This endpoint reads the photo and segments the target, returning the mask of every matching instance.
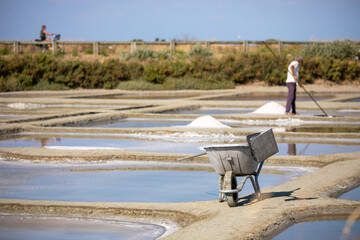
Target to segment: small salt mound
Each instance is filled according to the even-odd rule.
[[[283,106],[275,102],[270,102],[266,104],[257,109],[258,110],[253,111],[253,113],[258,114],[285,114],[285,110],[287,110]]]
[[[7,107],[17,109],[31,109],[42,108],[46,107],[46,105],[40,104],[23,103],[11,103],[13,104],[8,104]]]
[[[197,118],[187,125],[184,127],[195,128],[231,128],[231,127],[224,124],[223,124],[211,116],[207,115],[206,116],[202,116]]]

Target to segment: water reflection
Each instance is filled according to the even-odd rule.
[[[288,147],[287,155],[291,156],[295,156],[296,154],[296,144],[292,143],[290,143],[289,142]]]
[[[305,144],[307,145],[302,144],[303,148],[299,151],[297,152],[296,148],[296,144],[294,143],[288,143],[288,148],[287,155],[292,156],[300,155],[299,156],[305,155],[309,155],[306,152],[310,146],[310,144]]]
[[[288,143],[288,148],[287,155],[292,156],[298,155],[296,153],[296,144],[294,143]],[[289,127],[284,130],[287,132],[296,132],[296,128],[294,127]]]
[[[57,142],[61,142],[61,138],[41,138],[38,140],[36,141],[40,141],[41,145],[41,147],[45,147],[56,143]]]

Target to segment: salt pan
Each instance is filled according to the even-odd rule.
[[[262,106],[253,112],[253,113],[258,114],[285,114],[285,107],[275,102],[270,102]]]
[[[207,115],[206,116],[202,116],[197,118],[187,125],[184,127],[195,128],[231,128],[231,127],[224,124],[223,124],[211,116]]]

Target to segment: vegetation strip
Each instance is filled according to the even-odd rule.
[[[283,52],[278,56],[274,56],[266,49],[261,49],[254,53],[232,52],[224,53],[219,56],[215,57],[210,50],[199,46],[188,53],[182,52],[176,52],[175,54],[154,52],[150,50],[138,50],[121,60],[117,57],[104,59],[104,62],[95,61],[65,60],[62,54],[55,56],[50,54],[22,55],[0,56],[0,91],[39,90],[60,90],[78,88],[100,88],[111,89],[116,88],[132,90],[200,89],[216,89],[233,88],[237,84],[251,83],[258,80],[270,85],[283,85],[287,74],[284,67],[297,54],[302,53],[305,57],[300,76],[303,84],[312,82],[316,79],[324,79],[338,84],[346,80],[357,82],[360,78],[360,61],[354,61],[355,57],[359,55],[359,46],[350,42],[331,42],[325,46],[313,45],[307,46],[300,50],[296,49],[291,52]]]

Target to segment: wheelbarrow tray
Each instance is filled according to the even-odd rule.
[[[259,133],[252,134],[247,137],[247,144],[235,144],[219,145],[205,146],[204,148],[206,151],[212,165],[215,170],[219,175],[223,176],[228,171],[232,171],[237,176],[243,176],[248,175],[255,174],[259,164],[266,159],[271,156],[278,152],[278,149],[275,138],[273,134],[272,129],[267,129],[269,130]]]
[[[224,176],[227,171],[233,171],[236,176],[243,176],[253,174],[257,171],[258,163],[253,156],[250,148],[248,144],[239,144],[235,145],[231,144],[232,145],[219,145],[209,146],[203,147],[206,151],[212,165],[214,169],[219,175]]]

